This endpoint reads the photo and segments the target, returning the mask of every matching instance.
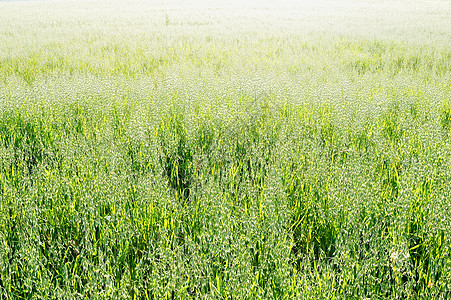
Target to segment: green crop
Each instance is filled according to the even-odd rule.
[[[451,35],[445,1],[418,1],[408,6],[397,3],[337,1],[274,8],[269,2],[250,10],[225,7],[199,9],[180,2],[181,8],[155,3],[97,3],[8,1],[0,3],[0,206],[0,299],[446,299],[451,296]]]

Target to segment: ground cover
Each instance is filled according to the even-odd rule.
[[[98,299],[273,298],[449,298],[451,289],[451,91],[449,3],[445,1],[391,2],[322,1],[315,4],[301,2],[293,6],[268,1],[249,4],[243,8],[225,3],[143,2],[12,2],[0,2],[0,216],[0,294],[3,299],[29,298],[57,299],[90,298]]]

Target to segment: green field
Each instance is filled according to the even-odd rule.
[[[294,5],[276,1],[229,3],[172,0],[143,2],[125,1],[0,1],[0,299],[449,299],[451,293],[451,1],[302,1]]]

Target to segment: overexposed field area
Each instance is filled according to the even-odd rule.
[[[161,1],[0,1],[0,298],[49,299],[263,299],[384,298],[443,299],[451,297],[451,56],[451,1]]]

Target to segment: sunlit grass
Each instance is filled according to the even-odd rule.
[[[451,204],[451,69],[450,35],[441,1],[418,3],[406,9],[396,2],[387,7],[381,2],[355,3],[338,1],[328,5],[303,3],[291,9],[276,7],[275,3],[247,10],[216,3],[219,8],[202,9],[158,4],[133,3],[128,6],[91,3],[34,2],[0,3],[1,11],[7,12],[0,25],[0,65],[0,296],[6,299],[27,298],[62,299],[77,298],[116,299],[319,298],[449,298],[451,289]],[[405,14],[394,17],[383,13],[388,9]],[[424,27],[407,22],[415,17]]]

